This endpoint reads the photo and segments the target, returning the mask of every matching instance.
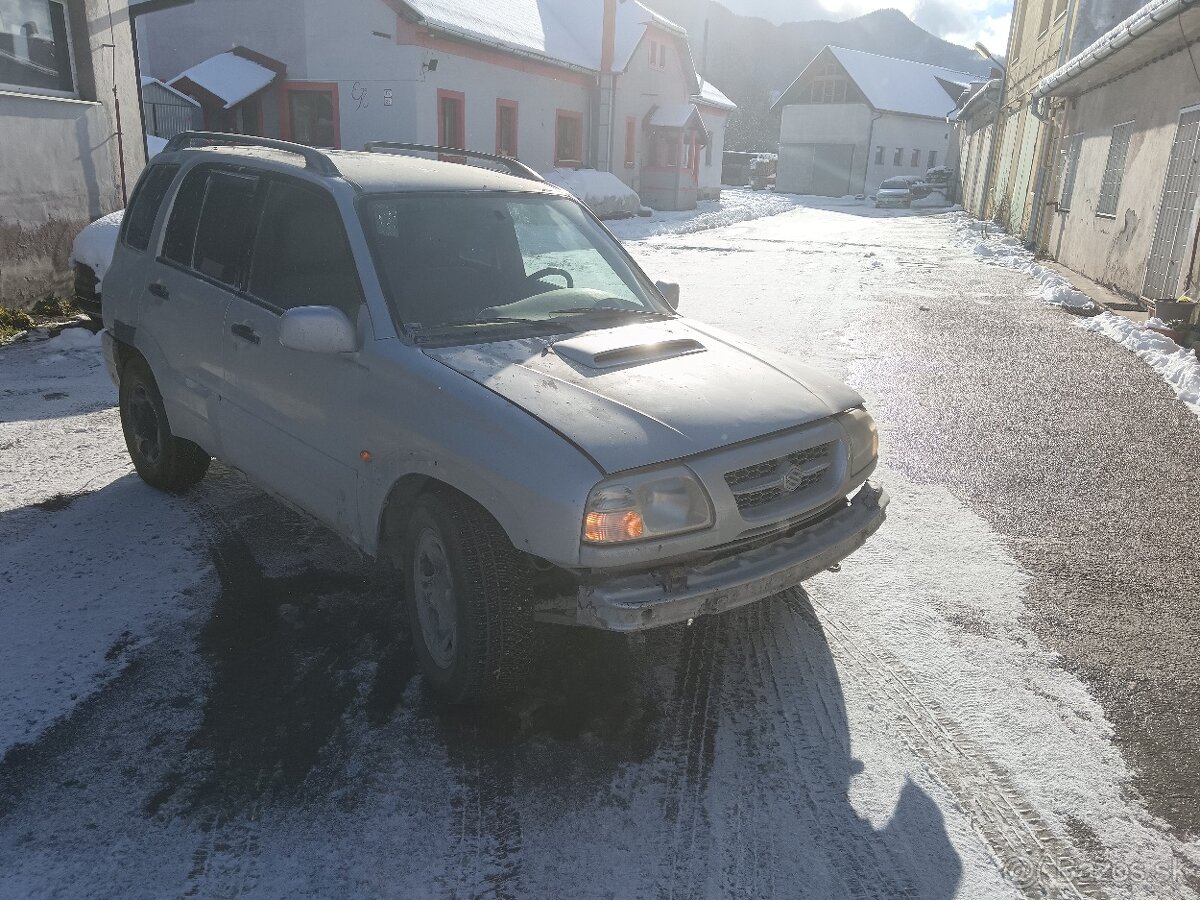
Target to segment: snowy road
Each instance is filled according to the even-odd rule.
[[[390,589],[326,531],[285,510],[219,464],[193,496],[164,499],[129,475],[108,385],[92,348],[65,343],[0,349],[0,753],[0,897],[341,896],[984,898],[1195,896],[1200,850],[1200,683],[1195,656],[1199,600],[1193,488],[1200,460],[1200,421],[1133,355],[1035,298],[1027,275],[981,263],[955,242],[949,216],[806,207],[713,230],[653,235],[630,245],[652,276],[682,283],[682,311],[843,375],[867,396],[881,424],[892,508],[885,528],[839,572],[749,610],[635,638],[547,629],[537,685],[516,705],[484,714],[444,711],[427,697],[403,641]]]

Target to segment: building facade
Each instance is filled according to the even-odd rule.
[[[375,140],[407,141],[514,155],[543,173],[559,166],[608,170],[639,193],[645,191],[659,208],[689,208],[703,192],[708,167],[718,172],[728,100],[698,79],[685,31],[633,0],[520,0],[507,4],[470,0],[455,4],[425,0],[356,0],[336,5],[318,0],[198,0],[192,6],[169,11],[147,22],[140,35],[144,72],[200,101],[208,127],[353,149]],[[685,107],[696,114],[684,117],[665,114]],[[707,147],[717,146],[716,161],[709,167]]]
[[[113,0],[0,0],[0,181],[0,302],[25,305],[49,293],[67,294],[69,287],[68,257],[75,234],[89,222],[120,207],[145,164],[144,138],[139,109],[138,80],[131,22],[140,5]]]
[[[1036,235],[1037,247],[1067,266],[1131,298],[1154,301],[1196,291],[1200,268],[1197,264],[1197,199],[1200,195],[1200,80],[1192,56],[1200,54],[1200,4],[1183,0],[1153,0],[1048,75],[1033,91],[1036,102],[1061,108],[1062,134],[1046,194],[1047,211]]]
[[[781,112],[779,155],[776,186],[779,191],[830,196],[872,192],[884,179],[898,175],[924,175],[929,168],[956,165],[957,145],[947,120],[961,94],[979,77],[931,65],[835,47],[826,47],[776,101],[772,108]]]

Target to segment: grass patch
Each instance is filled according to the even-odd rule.
[[[22,310],[0,307],[0,340],[6,340],[33,326],[33,319],[30,314]]]

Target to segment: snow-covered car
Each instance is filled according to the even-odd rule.
[[[74,239],[69,262],[73,272],[73,300],[76,307],[96,319],[100,319],[102,314],[102,284],[105,273],[114,253],[124,211],[118,210],[102,217],[84,227]]]
[[[516,161],[458,150],[433,151],[507,170],[422,158],[414,145],[369,145],[374,152],[326,152],[273,140],[186,133],[172,140],[138,181],[105,282],[103,344],[130,455],[142,479],[161,490],[184,491],[203,477],[214,455],[278,497],[316,517],[362,551],[400,571],[416,654],[432,686],[454,702],[496,697],[515,690],[528,669],[535,621],[630,632],[684,621],[759,601],[841,561],[863,544],[884,520],[887,495],[868,479],[876,467],[879,438],[861,396],[833,378],[677,314],[678,286],[653,283],[583,204]]]
[[[876,208],[891,207],[910,207],[914,198],[912,186],[905,177],[893,177],[883,181],[875,194],[874,200]]]

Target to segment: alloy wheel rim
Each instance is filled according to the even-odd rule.
[[[454,588],[445,549],[439,535],[433,529],[427,528],[419,534],[413,561],[413,586],[416,610],[424,644],[433,660],[440,668],[448,669],[453,662],[457,645],[457,611]]]
[[[130,404],[130,412],[132,423],[132,437],[137,453],[144,461],[153,466],[158,464],[161,454],[160,430],[157,412],[145,386],[140,384],[134,388]]]

